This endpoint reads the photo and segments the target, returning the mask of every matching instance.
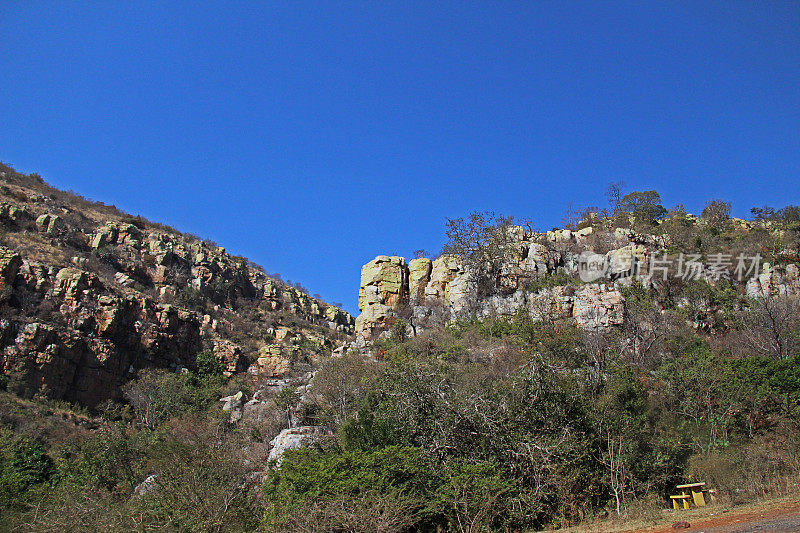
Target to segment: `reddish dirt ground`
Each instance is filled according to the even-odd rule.
[[[693,533],[747,533],[764,531],[774,533],[800,533],[800,500],[784,502],[779,505],[763,509],[724,512],[716,516],[698,519],[690,521],[691,527],[687,529],[673,529],[671,525],[667,526],[660,526],[654,529],[639,530],[640,533],[674,533],[678,532]],[[676,521],[681,520],[680,514],[676,514]]]

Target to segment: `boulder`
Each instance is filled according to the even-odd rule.
[[[0,217],[14,223],[20,223],[30,218],[30,215],[24,207],[19,207],[15,205],[7,203],[2,203],[0,206]]]
[[[224,373],[228,376],[247,370],[247,359],[243,353],[240,346],[230,341],[223,340],[214,341],[213,352],[216,359],[223,364],[225,368]]]
[[[617,277],[623,276],[642,275],[646,275],[649,266],[648,261],[649,256],[647,250],[644,246],[632,244],[621,248],[609,251],[606,255],[610,274]]]
[[[361,276],[361,283],[362,291],[369,287],[374,287],[378,289],[372,293],[377,295],[380,303],[390,306],[395,307],[407,299],[408,266],[404,258],[395,256],[379,256],[362,267]],[[363,311],[369,303],[365,295],[360,292],[359,297],[359,309]]]
[[[230,412],[230,421],[234,423],[239,421],[242,417],[242,409],[247,398],[243,391],[239,391],[235,394],[222,398],[218,401],[223,402],[222,410]]]
[[[81,300],[94,289],[100,289],[100,284],[98,278],[94,274],[72,267],[68,267],[60,269],[56,276],[53,291],[54,295],[62,298],[69,304],[73,304]]]
[[[15,279],[23,263],[21,256],[14,251],[4,247],[0,247],[0,294],[2,294],[3,289],[12,287]]]
[[[277,344],[273,344],[262,347],[259,351],[259,356],[255,363],[248,368],[248,373],[255,376],[272,378],[284,376],[289,373],[294,354],[294,349],[290,347],[286,347]]]
[[[576,290],[573,298],[572,315],[578,326],[584,329],[608,328],[614,326],[622,326],[624,319],[624,299],[622,294],[616,286],[603,284],[588,284],[580,287]]]
[[[115,244],[117,239],[118,231],[118,226],[114,223],[109,223],[98,229],[91,239],[90,244],[93,249],[97,249],[108,244]]]
[[[62,231],[66,226],[63,220],[57,215],[47,213],[40,216],[36,219],[36,226],[39,231],[48,235],[56,235]]]
[[[444,255],[433,261],[430,281],[424,290],[426,299],[436,299],[444,301],[448,298],[448,286],[463,270],[460,260],[453,256]]]
[[[280,467],[283,455],[287,451],[309,446],[326,438],[332,437],[332,433],[329,429],[319,426],[301,426],[282,430],[270,443],[271,447],[267,461],[274,462],[277,467]]]
[[[139,484],[135,487],[133,492],[135,496],[141,497],[150,494],[156,494],[158,490],[157,478],[157,474],[152,474],[147,477]]]

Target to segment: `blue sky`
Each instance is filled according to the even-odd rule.
[[[607,183],[624,179],[629,189],[658,189],[668,207],[680,202],[696,213],[711,197],[733,201],[734,215],[745,216],[753,205],[800,204],[800,5],[797,1],[581,2],[44,2],[0,1],[0,159],[26,172],[37,172],[54,185],[214,240],[355,312],[360,265],[382,253],[410,255],[414,249],[438,250],[444,239],[444,219],[483,209],[531,218],[541,230],[560,225],[567,205],[602,205]]]

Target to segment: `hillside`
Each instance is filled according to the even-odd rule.
[[[392,328],[402,328],[408,337],[462,319],[513,318],[521,313],[538,321],[557,321],[590,331],[622,329],[630,313],[623,292],[636,285],[649,294],[660,311],[681,311],[695,330],[708,333],[726,331],[732,325],[723,314],[747,307],[747,298],[800,295],[800,266],[798,262],[798,220],[743,220],[728,217],[697,217],[679,210],[647,223],[625,212],[613,218],[589,211],[569,228],[537,233],[528,226],[515,225],[512,219],[492,219],[490,214],[474,213],[470,220],[450,220],[451,238],[444,254],[433,258],[409,258],[381,255],[362,267],[359,294],[359,315],[356,319],[356,347],[364,347],[371,339],[387,336]]]
[[[120,398],[120,386],[144,368],[196,369],[196,355],[207,351],[224,364],[228,375],[247,372],[256,378],[270,378],[308,370],[312,361],[324,356],[353,332],[353,318],[347,313],[267,275],[263,269],[242,257],[232,256],[215,244],[73,194],[53,189],[35,175],[23,175],[4,165],[0,165],[0,267],[2,290],[0,333],[1,367],[8,389],[22,395],[74,401],[92,407],[105,400]]]
[[[358,319],[285,284],[211,243],[48,187],[37,178],[4,169],[2,196],[2,390],[0,394],[0,530],[314,531],[341,532],[526,531],[588,523],[600,519],[641,524],[661,520],[678,483],[705,481],[725,507],[800,492],[800,208],[754,208],[752,220],[730,218],[730,204],[715,199],[696,217],[678,206],[667,212],[656,191],[622,193],[605,208],[584,208],[563,228],[537,232],[529,222],[482,212],[448,221],[442,254],[412,258],[380,255],[361,269]]]

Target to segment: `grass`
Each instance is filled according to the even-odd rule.
[[[737,518],[750,517],[756,519],[761,515],[773,511],[778,512],[782,510],[797,509],[800,505],[797,494],[787,496],[763,498],[749,503],[734,505],[722,498],[716,502],[702,508],[694,508],[687,510],[675,510],[664,508],[653,513],[637,513],[639,516],[628,516],[614,517],[593,521],[569,528],[544,531],[557,531],[561,533],[659,533],[663,531],[673,531],[671,525],[678,521],[685,521],[690,523],[693,530],[701,524],[711,520],[722,522],[727,525],[735,522]],[[722,524],[715,523],[714,528]]]

